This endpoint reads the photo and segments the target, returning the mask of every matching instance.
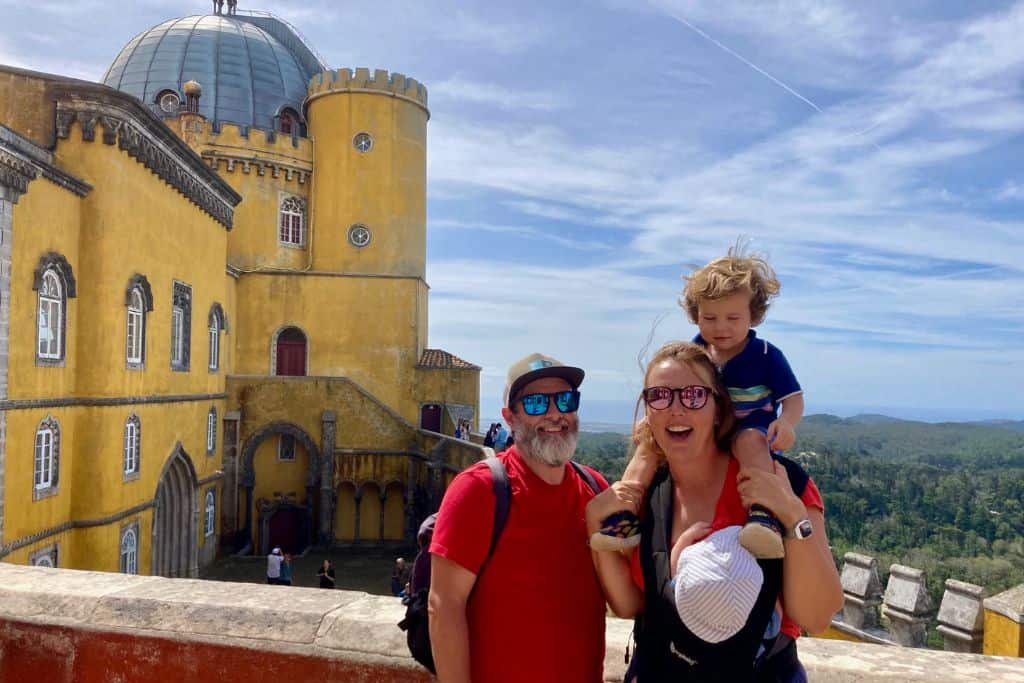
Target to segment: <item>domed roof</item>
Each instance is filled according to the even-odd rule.
[[[183,101],[183,84],[192,79],[202,87],[199,112],[216,123],[229,122],[266,129],[274,129],[274,117],[287,107],[300,116],[310,77],[327,68],[289,25],[271,16],[206,15],[168,20],[136,36],[122,50],[103,77],[102,83],[135,96],[159,114],[158,99],[165,91],[172,91]]]

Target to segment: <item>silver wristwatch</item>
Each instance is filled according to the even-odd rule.
[[[810,537],[813,533],[813,526],[810,520],[805,518],[796,523],[792,528],[787,535],[787,537],[802,540]]]

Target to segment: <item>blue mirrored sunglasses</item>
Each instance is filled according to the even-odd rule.
[[[517,400],[522,404],[524,412],[531,416],[539,416],[547,413],[552,399],[554,399],[555,405],[560,413],[572,413],[578,410],[581,392],[574,390],[551,393],[533,393],[522,396]]]

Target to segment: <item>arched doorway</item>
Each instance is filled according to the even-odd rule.
[[[439,433],[441,430],[441,420],[442,412],[440,404],[424,404],[421,408],[421,413],[420,428],[422,429]]]
[[[307,340],[305,334],[296,327],[287,327],[279,332],[276,342],[276,376],[306,376],[307,351]]]
[[[198,572],[197,535],[197,492],[198,484],[194,467],[190,458],[179,443],[175,447],[171,457],[165,465],[158,484],[153,515],[152,548],[152,574],[167,577],[194,577]]]

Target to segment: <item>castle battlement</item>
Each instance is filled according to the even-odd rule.
[[[390,73],[386,70],[378,69],[372,72],[367,68],[344,68],[331,71],[322,72],[310,79],[307,102],[311,99],[334,92],[377,92],[406,99],[426,108],[428,96],[426,87],[416,80],[399,73]]]
[[[210,121],[193,119],[182,124],[182,134],[192,134],[191,138],[200,144],[225,149],[242,148],[251,153],[275,155],[283,160],[306,161],[311,160],[312,150],[312,142],[308,138],[290,135],[271,130],[225,122],[216,127]]]

